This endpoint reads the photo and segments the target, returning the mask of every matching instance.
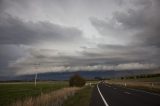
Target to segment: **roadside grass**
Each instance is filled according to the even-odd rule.
[[[160,77],[156,77],[152,78],[147,78],[133,79],[122,79],[124,80],[119,79],[115,79],[106,81],[107,83],[117,85],[124,87],[132,88],[136,89],[143,90],[150,92],[159,93],[160,95]]]
[[[137,86],[139,85],[135,86],[128,85],[127,87],[130,88],[142,90],[154,93],[160,94],[160,88],[156,88],[152,87],[154,88],[149,87],[141,86],[143,85]]]
[[[26,99],[27,98],[31,97],[35,97],[43,93],[47,93],[52,91],[57,90],[61,88],[67,87],[69,83],[65,82],[56,81],[58,82],[53,81],[55,82],[38,82],[36,87],[35,87],[33,82],[29,82],[13,83],[0,83],[0,106],[8,106],[12,103],[13,103],[18,100],[22,100],[22,101]]]
[[[23,101],[16,101],[15,104],[14,102],[12,106],[62,106],[63,102],[67,99],[68,99],[68,97],[72,96],[77,92],[78,92],[80,88],[76,87],[66,87],[68,88],[63,88],[55,91],[49,92],[51,93],[42,94],[36,97],[32,97],[28,98]]]
[[[98,83],[98,81],[96,80],[90,80],[86,81],[86,83]]]
[[[91,95],[93,87],[88,86],[83,88],[73,96],[69,97],[64,103],[63,106],[89,106]]]

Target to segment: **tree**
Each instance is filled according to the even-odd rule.
[[[72,86],[80,87],[84,86],[86,82],[85,79],[80,76],[81,75],[76,74],[72,76],[69,81],[69,85]]]

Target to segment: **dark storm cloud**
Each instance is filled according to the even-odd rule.
[[[70,43],[71,41],[73,42],[78,39],[77,43],[78,42],[82,39],[81,35],[82,33],[81,31],[75,28],[71,27],[65,27],[47,22],[40,22],[36,23],[30,22],[24,22],[17,18],[4,14],[6,15],[0,16],[0,51],[1,49],[0,56],[0,64],[1,68],[0,69],[1,75],[6,75],[15,74],[17,69],[16,67],[10,68],[9,66],[13,61],[13,63],[16,61],[22,58],[22,57],[26,57],[27,52],[28,54],[32,51],[24,51],[25,48],[18,46],[21,45],[29,45],[31,46],[37,43],[46,42],[52,42],[56,43],[57,42],[63,44]]]
[[[77,0],[13,0],[0,0],[0,69],[1,75],[34,73],[33,69],[35,63],[41,64],[38,72],[45,72],[52,71],[57,72],[61,71],[98,70],[106,70],[137,69],[145,69],[154,68],[160,65],[159,56],[160,48],[160,11],[160,4],[159,0],[83,0],[85,1]],[[84,49],[79,47],[84,46]],[[68,27],[73,26],[75,27]]]
[[[4,44],[3,46],[1,43],[0,48],[0,70],[1,74],[0,75],[11,75],[15,74],[15,70],[9,68],[9,65],[16,60],[26,55],[27,54],[25,50],[25,49],[22,48],[22,47],[15,45]]]
[[[139,46],[129,45],[125,46],[119,45],[113,45],[99,44],[97,48],[87,49],[82,52],[85,56],[89,57],[100,58],[106,61],[104,62],[107,63],[117,64],[121,63],[136,62],[144,63],[147,62],[152,63],[157,55],[158,55],[157,48],[155,47],[147,47]],[[150,52],[151,50],[157,52],[151,53]]]
[[[52,23],[48,21],[37,21],[35,22],[31,21],[27,21],[14,15],[14,12],[11,11],[13,7],[19,9],[25,9],[24,7],[28,8],[29,2],[24,1],[20,0],[17,3],[17,0],[13,1],[7,0],[1,0],[0,3],[0,75],[11,75],[15,74],[18,68],[16,68],[18,67],[12,67],[12,65],[18,62],[18,63],[24,60],[25,60],[25,58],[29,56],[37,58],[42,58],[42,55],[37,54],[36,56],[31,53],[33,51],[25,47],[29,46],[29,48],[39,43],[41,43],[40,44],[44,42],[49,43],[58,43],[62,45],[69,44],[67,43],[79,42],[83,39],[82,35],[82,31],[74,27],[69,27]],[[7,9],[9,9],[12,14],[7,13]],[[45,51],[47,50],[42,49]],[[22,67],[19,68],[20,70]]]
[[[5,16],[1,16],[0,19],[0,33],[1,31],[0,39],[0,44],[30,44],[40,42],[44,40],[52,42],[67,42],[72,40],[73,41],[77,39],[81,39],[81,34],[83,33],[79,30],[73,27],[66,27],[55,24],[48,22],[35,22],[37,23],[31,22],[25,22],[21,20],[18,18],[13,17],[5,14]]]

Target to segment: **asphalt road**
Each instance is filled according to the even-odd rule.
[[[117,86],[109,85],[104,83],[100,83],[94,88],[91,99],[90,106],[160,106],[160,95],[143,91],[133,89],[125,88]]]

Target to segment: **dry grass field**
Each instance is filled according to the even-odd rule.
[[[152,78],[148,78],[136,79],[126,79],[120,80],[122,79],[117,79],[107,80],[106,82],[110,84],[113,84],[125,87],[130,87],[132,88],[144,90],[157,93],[160,93],[160,77],[156,77]]]
[[[31,97],[26,99],[22,101],[16,101],[15,104],[14,102],[12,106],[62,106],[63,102],[69,97],[74,95],[80,88],[72,87],[70,88],[65,88],[55,91],[45,94],[41,94],[40,96],[35,97]]]

